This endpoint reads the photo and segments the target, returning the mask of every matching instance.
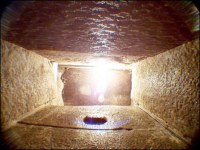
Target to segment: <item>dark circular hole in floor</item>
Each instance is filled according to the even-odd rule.
[[[84,121],[84,123],[92,125],[100,125],[106,123],[107,121],[106,117],[92,117],[86,116],[83,121]]]

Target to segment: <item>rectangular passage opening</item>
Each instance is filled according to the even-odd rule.
[[[62,93],[63,100],[65,105],[122,105],[127,106],[131,104],[130,94],[131,90],[131,71],[129,70],[124,70],[110,69],[94,67],[80,68],[75,68],[65,67],[65,69],[61,77],[62,80],[64,84],[64,87]]]

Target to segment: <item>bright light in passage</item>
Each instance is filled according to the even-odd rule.
[[[54,79],[56,81],[57,81],[58,67],[58,63],[54,62],[52,62],[53,67]]]
[[[104,100],[104,95],[102,94],[100,94],[98,98],[98,101],[102,103]]]
[[[104,60],[98,60],[95,64],[96,67],[95,68],[93,72],[93,81],[95,82],[94,87],[95,85],[94,90],[94,95],[97,95],[98,96],[98,100],[99,102],[103,102],[105,100],[104,96],[108,86],[109,81],[113,78],[113,76],[111,72],[108,67],[108,63]]]

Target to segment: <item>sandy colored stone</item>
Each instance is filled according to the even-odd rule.
[[[188,140],[191,140],[195,133],[199,128],[199,100],[198,89],[199,67],[199,40],[197,39],[187,43],[151,58],[148,58],[133,65],[132,78],[132,98],[133,102],[140,105],[149,111],[165,121],[170,127],[179,131],[182,135],[182,136]]]
[[[56,104],[54,103],[58,104],[56,87],[57,85],[56,81],[54,80],[54,76],[52,68],[52,65],[49,60],[33,52],[28,51],[25,49],[14,44],[2,40],[1,51],[1,126],[6,127],[10,125],[12,121],[19,119],[21,115],[34,110],[36,108],[43,105]]]
[[[63,96],[62,98],[62,93],[64,86],[63,81],[62,83],[61,77],[62,73],[58,71],[57,78],[57,101],[54,103],[58,105],[58,104],[62,106],[64,105]]]
[[[115,129],[119,128],[121,129],[136,130],[153,129],[160,128],[157,122],[156,122],[143,111],[137,107],[123,106],[78,106],[74,107],[68,106],[49,106],[22,120],[20,123],[29,124],[42,125],[59,127],[72,128],[95,129]],[[104,124],[100,125],[88,125],[83,122],[83,121],[86,116],[95,117],[106,117],[108,121]],[[129,114],[134,114],[134,116],[133,116]]]
[[[131,126],[134,130],[89,130],[73,129],[45,126],[32,125],[30,124],[28,125],[20,123],[13,127],[8,130],[4,135],[5,139],[7,139],[7,143],[10,143],[9,146],[16,147],[22,149],[185,149],[187,145],[175,137],[168,131],[161,126],[140,109],[136,108],[120,106],[108,106],[110,107],[102,106],[95,107],[93,106],[68,106],[58,107],[50,106],[52,107],[47,107],[32,116],[28,117],[28,120],[37,121],[45,117],[49,114],[55,117],[54,118],[50,117],[51,123],[58,121],[56,125],[62,124],[63,118],[57,120],[58,114],[58,110],[60,110],[59,113],[63,112],[63,116],[70,114],[65,114],[68,109],[72,116],[73,115],[87,114],[88,112],[92,113],[92,109],[99,112],[99,114],[104,114],[105,112],[107,117],[114,115],[112,114],[119,116],[119,118],[125,118],[129,115],[132,119],[132,123]],[[45,120],[45,121],[47,124],[47,120]],[[46,116],[41,115],[45,114]]]

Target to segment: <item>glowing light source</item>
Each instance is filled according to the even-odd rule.
[[[105,97],[105,92],[106,92],[109,81],[113,78],[113,76],[111,72],[108,67],[108,63],[104,60],[102,59],[98,59],[100,60],[96,61],[95,66],[93,73],[93,81],[95,82],[94,87],[95,85],[94,90],[94,95],[96,95],[98,97],[97,100],[102,103],[103,101],[104,103]]]
[[[54,80],[57,81],[58,71],[58,63],[54,62],[52,62],[53,70],[54,76]]]
[[[104,95],[102,94],[100,94],[98,98],[99,103],[100,102],[104,102]]]

